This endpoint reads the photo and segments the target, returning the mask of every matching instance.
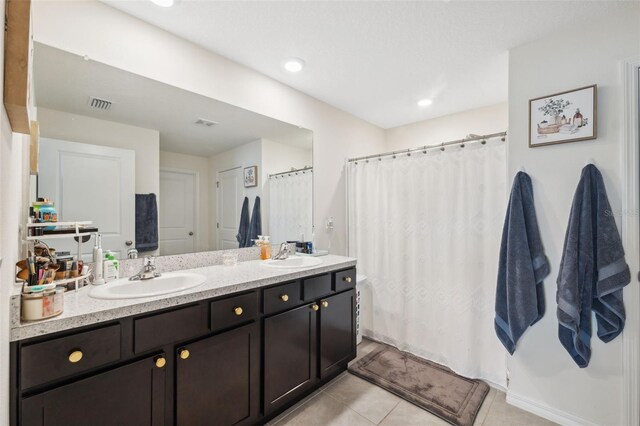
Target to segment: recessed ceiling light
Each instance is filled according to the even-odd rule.
[[[163,7],[170,7],[174,5],[175,1],[176,0],[149,0],[158,6]]]
[[[298,58],[290,58],[285,61],[283,67],[288,71],[294,73],[301,71],[304,67],[305,63],[302,59]]]
[[[423,100],[419,100],[417,103],[419,107],[425,107],[429,106],[433,103],[432,100],[428,99],[421,99]]]

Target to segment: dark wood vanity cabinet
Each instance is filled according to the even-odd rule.
[[[260,405],[259,397],[260,383],[260,348],[259,323],[253,323],[220,334],[178,347],[176,353],[176,423],[180,425],[204,425],[213,424],[228,425],[251,424],[258,418]]]
[[[319,337],[319,365],[321,378],[329,377],[344,368],[344,364],[355,357],[356,349],[355,314],[356,298],[354,289],[320,300]]]
[[[68,384],[22,399],[22,408],[21,425],[70,426],[103,425],[165,425],[165,381],[167,370],[164,363],[157,361],[162,355],[150,357]]]
[[[258,289],[144,314],[64,332],[12,343],[11,424],[28,426],[121,425],[232,425],[263,424],[347,368],[347,363],[355,357],[355,291],[352,286],[340,284],[355,276],[355,269],[351,268]]]
[[[304,394],[317,382],[317,315],[318,305],[314,303],[299,307],[265,319],[264,328],[264,410],[267,415]]]

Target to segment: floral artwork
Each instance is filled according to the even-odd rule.
[[[244,187],[254,187],[258,185],[257,174],[257,166],[252,166],[244,169]]]
[[[533,147],[592,139],[596,139],[596,85],[586,87],[530,100],[529,107],[529,146]]]

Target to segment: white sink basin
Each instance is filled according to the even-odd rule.
[[[323,262],[321,258],[315,257],[311,257],[293,256],[283,260],[266,260],[262,263],[265,267],[274,268],[290,269],[305,268],[319,265]]]
[[[148,280],[137,280],[131,281],[127,278],[120,279],[103,285],[94,287],[90,292],[88,296],[99,299],[125,299],[149,297],[179,292],[185,290],[193,288],[203,284],[206,280],[205,276],[194,273],[172,272],[174,273],[164,273],[159,277]]]

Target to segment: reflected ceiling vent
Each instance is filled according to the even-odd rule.
[[[110,110],[111,107],[113,103],[114,102],[104,99],[90,96],[88,102],[88,106],[95,109],[106,111]]]
[[[198,118],[195,122],[195,124],[204,126],[208,127],[212,127],[220,123],[214,121],[202,118]]]

